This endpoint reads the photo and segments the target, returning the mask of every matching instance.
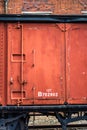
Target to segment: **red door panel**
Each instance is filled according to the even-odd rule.
[[[64,89],[64,79],[65,81],[64,72],[64,52],[63,54],[64,48],[64,32],[61,30],[60,25],[56,24],[20,24],[22,25],[14,24],[9,24],[8,27],[8,58],[8,87],[8,104],[25,104],[23,105],[30,104],[56,104],[56,103],[60,104],[64,103],[65,90]]]
[[[77,103],[75,104],[87,103],[87,24],[72,24],[68,29],[66,33],[66,49],[67,47],[66,52],[67,52],[66,57],[66,63],[67,69],[66,73],[67,85],[67,95],[68,103],[73,103],[71,104]],[[68,28],[68,25],[67,26]]]
[[[8,24],[8,33],[7,31],[8,37],[8,102],[6,103],[10,104],[13,103],[14,100],[16,101],[14,103],[17,104],[21,103],[23,98],[24,98],[25,94],[24,96],[24,91],[21,89],[23,89],[22,86],[22,68],[24,61],[24,54],[22,54],[22,28],[20,25],[12,24]]]

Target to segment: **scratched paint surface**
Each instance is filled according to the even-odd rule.
[[[85,103],[83,104],[87,103],[87,28],[86,24],[72,24],[70,28],[70,25],[69,27],[66,34],[67,57],[66,63],[67,67],[67,94],[68,102],[71,103]]]
[[[7,100],[2,100],[4,101],[0,103],[5,105],[5,101],[8,104],[26,105],[31,104],[64,104],[65,101],[71,104],[83,104],[87,103],[87,63],[87,25],[85,24],[35,24],[25,23],[27,24],[13,23],[9,23],[7,27],[7,35],[5,35],[5,26],[1,25],[2,28],[0,40],[2,41],[1,43],[6,43],[8,51],[4,53],[3,52],[6,48],[1,44],[1,57],[2,63],[5,63],[4,66],[0,62],[0,67],[2,67],[2,72],[1,70],[0,72],[2,79],[2,81],[6,81],[7,84],[2,84],[1,83],[2,87],[0,87],[1,91],[1,98],[5,95],[7,95]],[[6,75],[1,74],[5,72],[5,64],[8,66]],[[6,57],[7,62],[4,61],[4,57]],[[6,86],[6,89],[4,89],[4,86]]]
[[[12,98],[8,98],[8,104],[12,103],[12,104],[16,103],[17,104],[54,104],[58,103],[59,104],[64,102],[64,88],[63,79],[64,75],[63,70],[63,45],[64,41],[63,36],[64,38],[63,33],[58,24],[20,24],[22,25],[14,24],[9,24],[8,29],[8,40],[9,44],[8,48],[9,50],[8,55],[9,59],[8,64],[9,68],[8,79],[8,83],[10,80],[10,89],[7,90],[9,91],[8,96]]]

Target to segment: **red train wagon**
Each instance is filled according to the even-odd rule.
[[[0,129],[7,130],[22,130],[27,129],[29,114],[29,112],[37,112],[48,115],[52,113],[59,120],[62,125],[62,129],[65,130],[68,123],[82,119],[87,119],[87,115],[81,115],[78,117],[72,118],[72,114],[87,110],[87,91],[86,87],[87,83],[87,45],[86,47],[87,41],[87,16],[75,15],[69,16],[59,15],[0,15],[0,105],[1,103],[0,110],[1,115],[0,122]],[[65,113],[64,115],[61,115],[60,112]]]

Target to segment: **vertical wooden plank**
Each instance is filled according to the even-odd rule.
[[[5,33],[6,35],[5,31],[6,32],[5,24],[4,23],[0,23],[0,104],[3,104],[1,105],[5,104],[6,99],[5,99],[4,95],[5,97],[6,91],[6,66],[7,68],[6,63],[6,40]]]
[[[66,59],[67,71],[66,75],[67,77],[67,93],[68,103],[77,104],[86,104],[87,102],[87,24],[71,24],[71,25],[70,29],[68,25],[68,31],[67,29],[66,35],[67,51],[66,49],[67,55]]]

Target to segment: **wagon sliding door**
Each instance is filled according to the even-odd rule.
[[[64,103],[65,90],[64,89],[64,79],[65,81],[64,72],[64,52],[63,54],[64,48],[64,32],[60,29],[60,25],[56,24],[20,24],[22,25],[16,24],[8,24],[8,104],[56,104],[56,103],[60,104]]]
[[[73,103],[80,104],[82,103],[86,104],[87,102],[87,24],[67,24],[66,27],[67,25],[66,40],[66,45],[67,51],[66,49],[67,54],[65,55],[67,55],[66,60],[67,72],[66,70],[67,74],[67,99],[68,103],[75,104]]]

